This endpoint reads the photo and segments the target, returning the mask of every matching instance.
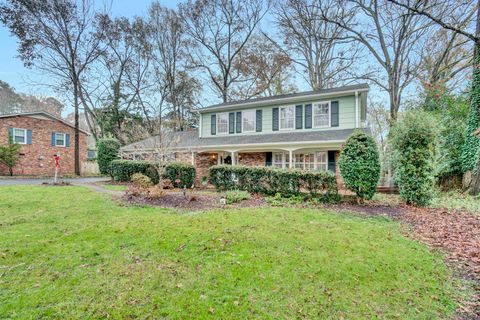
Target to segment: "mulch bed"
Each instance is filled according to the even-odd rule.
[[[126,195],[124,198],[128,203],[133,204],[151,205],[168,208],[172,208],[193,211],[203,211],[223,207],[220,203],[220,196],[200,194],[190,195],[188,193],[186,198],[181,192],[167,192],[165,195],[158,199],[147,199],[146,197],[140,196],[134,197]],[[225,205],[225,208],[235,208],[252,207],[263,206],[267,204],[263,197],[252,195],[251,199],[232,204]]]

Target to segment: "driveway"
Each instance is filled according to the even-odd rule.
[[[10,179],[4,179],[0,178],[0,186],[23,185],[37,185],[41,184],[45,182],[49,182],[49,183],[53,182],[53,178],[32,178]],[[93,178],[65,178],[63,179],[59,178],[58,181],[61,182],[61,181],[68,182],[75,185],[80,185],[111,180],[107,177],[97,177]]]

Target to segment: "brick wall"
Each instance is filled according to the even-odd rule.
[[[218,155],[215,153],[198,153],[195,158],[195,164],[196,170],[197,180],[201,179],[204,175],[208,177],[208,169],[212,166],[217,164],[218,159]]]
[[[14,175],[48,175],[50,176],[54,174],[54,161],[53,157],[55,153],[60,153],[60,174],[70,173],[74,173],[74,148],[75,144],[74,137],[74,128],[70,127],[59,121],[47,119],[42,119],[24,116],[18,116],[7,118],[0,118],[0,144],[4,145],[8,143],[8,128],[15,128],[28,129],[32,130],[32,145],[21,145],[20,158],[20,163],[13,169]],[[51,146],[51,132],[56,132],[70,134],[70,147],[55,147]],[[80,159],[81,163],[86,161],[86,146],[87,134],[80,132]],[[8,175],[8,168],[0,163],[0,175]]]
[[[254,152],[250,153],[239,153],[238,158],[238,163],[239,165],[252,166],[265,166],[266,158],[266,153],[264,152]]]
[[[175,155],[175,162],[187,164],[192,164],[192,153],[190,152],[176,152]]]

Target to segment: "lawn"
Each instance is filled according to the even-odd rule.
[[[41,318],[166,318],[173,319],[206,318],[236,319],[257,318],[277,319],[281,318],[416,319],[448,318],[455,309],[455,285],[440,256],[429,252],[425,245],[403,238],[399,225],[387,219],[355,217],[311,209],[285,208],[264,208],[179,214],[171,210],[148,207],[127,207],[111,201],[109,195],[99,194],[82,187],[62,187],[25,186],[0,188],[0,318],[36,319]]]

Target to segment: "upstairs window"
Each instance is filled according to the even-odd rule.
[[[55,146],[65,147],[65,134],[61,133],[55,133]]]
[[[245,132],[255,132],[256,124],[256,111],[254,110],[249,110],[247,111],[243,111],[242,114],[242,131]]]
[[[26,129],[14,128],[13,131],[13,141],[18,144],[26,144],[27,142],[27,131]]]
[[[289,106],[287,107],[281,107],[280,110],[280,129],[294,129],[295,121],[295,106]]]
[[[316,128],[321,127],[325,127],[330,126],[330,102],[321,102],[313,105],[313,126]]]
[[[228,132],[228,124],[229,120],[228,117],[228,113],[219,113],[217,116],[217,134],[227,134]]]

